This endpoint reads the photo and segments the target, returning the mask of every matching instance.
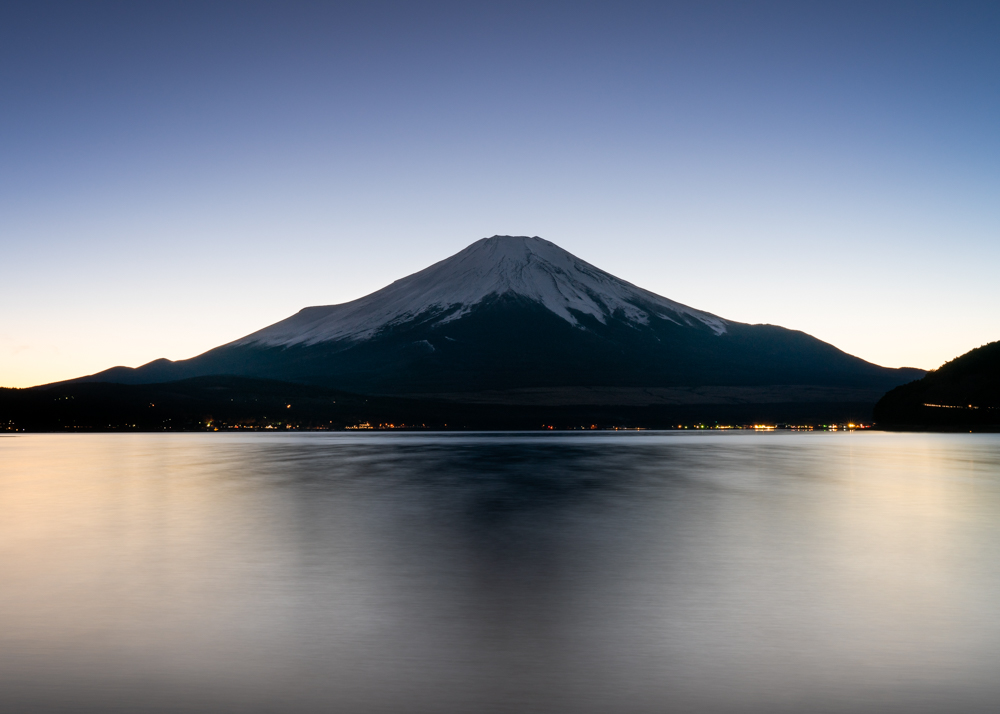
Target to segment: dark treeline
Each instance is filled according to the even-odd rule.
[[[607,406],[532,406],[473,404],[388,397],[365,396],[307,385],[234,377],[204,377],[174,382],[142,385],[99,383],[64,383],[50,388],[0,389],[0,429],[26,431],[183,431],[246,428],[343,429],[362,425],[441,429],[517,429],[615,427],[673,428],[679,425],[714,424],[741,425],[759,423],[821,424],[871,421],[873,404],[860,402],[812,404]]]

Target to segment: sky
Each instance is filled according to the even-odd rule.
[[[25,387],[160,358],[183,359],[250,333],[306,307],[351,301],[494,234],[538,235],[633,284],[727,319],[797,328],[878,365],[930,368],[1000,336],[1000,5],[995,3],[847,2],[214,3],[0,3],[0,386]]]

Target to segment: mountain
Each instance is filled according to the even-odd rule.
[[[118,367],[81,379],[130,384],[156,383],[211,375],[228,375],[303,383],[358,393],[485,403],[565,404],[599,403],[666,404],[824,402],[874,402],[885,390],[923,375],[922,371],[888,369],[858,359],[804,333],[770,325],[743,324],[683,305],[628,283],[537,237],[496,236],[475,242],[457,254],[360,299],[337,305],[305,308],[289,318],[196,357],[180,361],[157,360],[136,369]]]
[[[1000,425],[1000,341],[984,345],[948,362],[919,380],[897,387],[889,392],[875,405],[875,419],[883,426],[962,427],[971,426]]]

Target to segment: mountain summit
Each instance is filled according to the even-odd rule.
[[[151,383],[214,375],[264,378],[315,385],[365,394],[402,395],[482,402],[579,404],[584,403],[741,403],[818,401],[873,402],[886,390],[923,375],[919,370],[894,370],[873,365],[806,334],[770,325],[751,325],[727,320],[667,299],[622,280],[537,237],[492,236],[478,241],[454,255],[369,295],[344,304],[306,308],[287,319],[186,361],[159,360],[135,369],[119,367],[82,379],[123,383]]]
[[[274,346],[310,345],[337,340],[368,340],[385,330],[419,319],[436,328],[466,316],[485,301],[505,297],[514,297],[538,304],[575,327],[583,327],[582,319],[589,316],[605,326],[611,318],[648,326],[651,315],[683,325],[705,326],[718,335],[726,331],[725,321],[713,315],[684,306],[619,279],[587,263],[554,244],[537,237],[494,236],[477,241],[455,255],[358,300],[338,305],[306,308],[291,317],[241,339],[231,344]]]

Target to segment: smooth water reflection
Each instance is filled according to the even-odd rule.
[[[1000,438],[994,434],[635,434],[309,434],[35,435],[0,438],[0,710],[32,712],[567,712],[990,712],[1000,692]]]

